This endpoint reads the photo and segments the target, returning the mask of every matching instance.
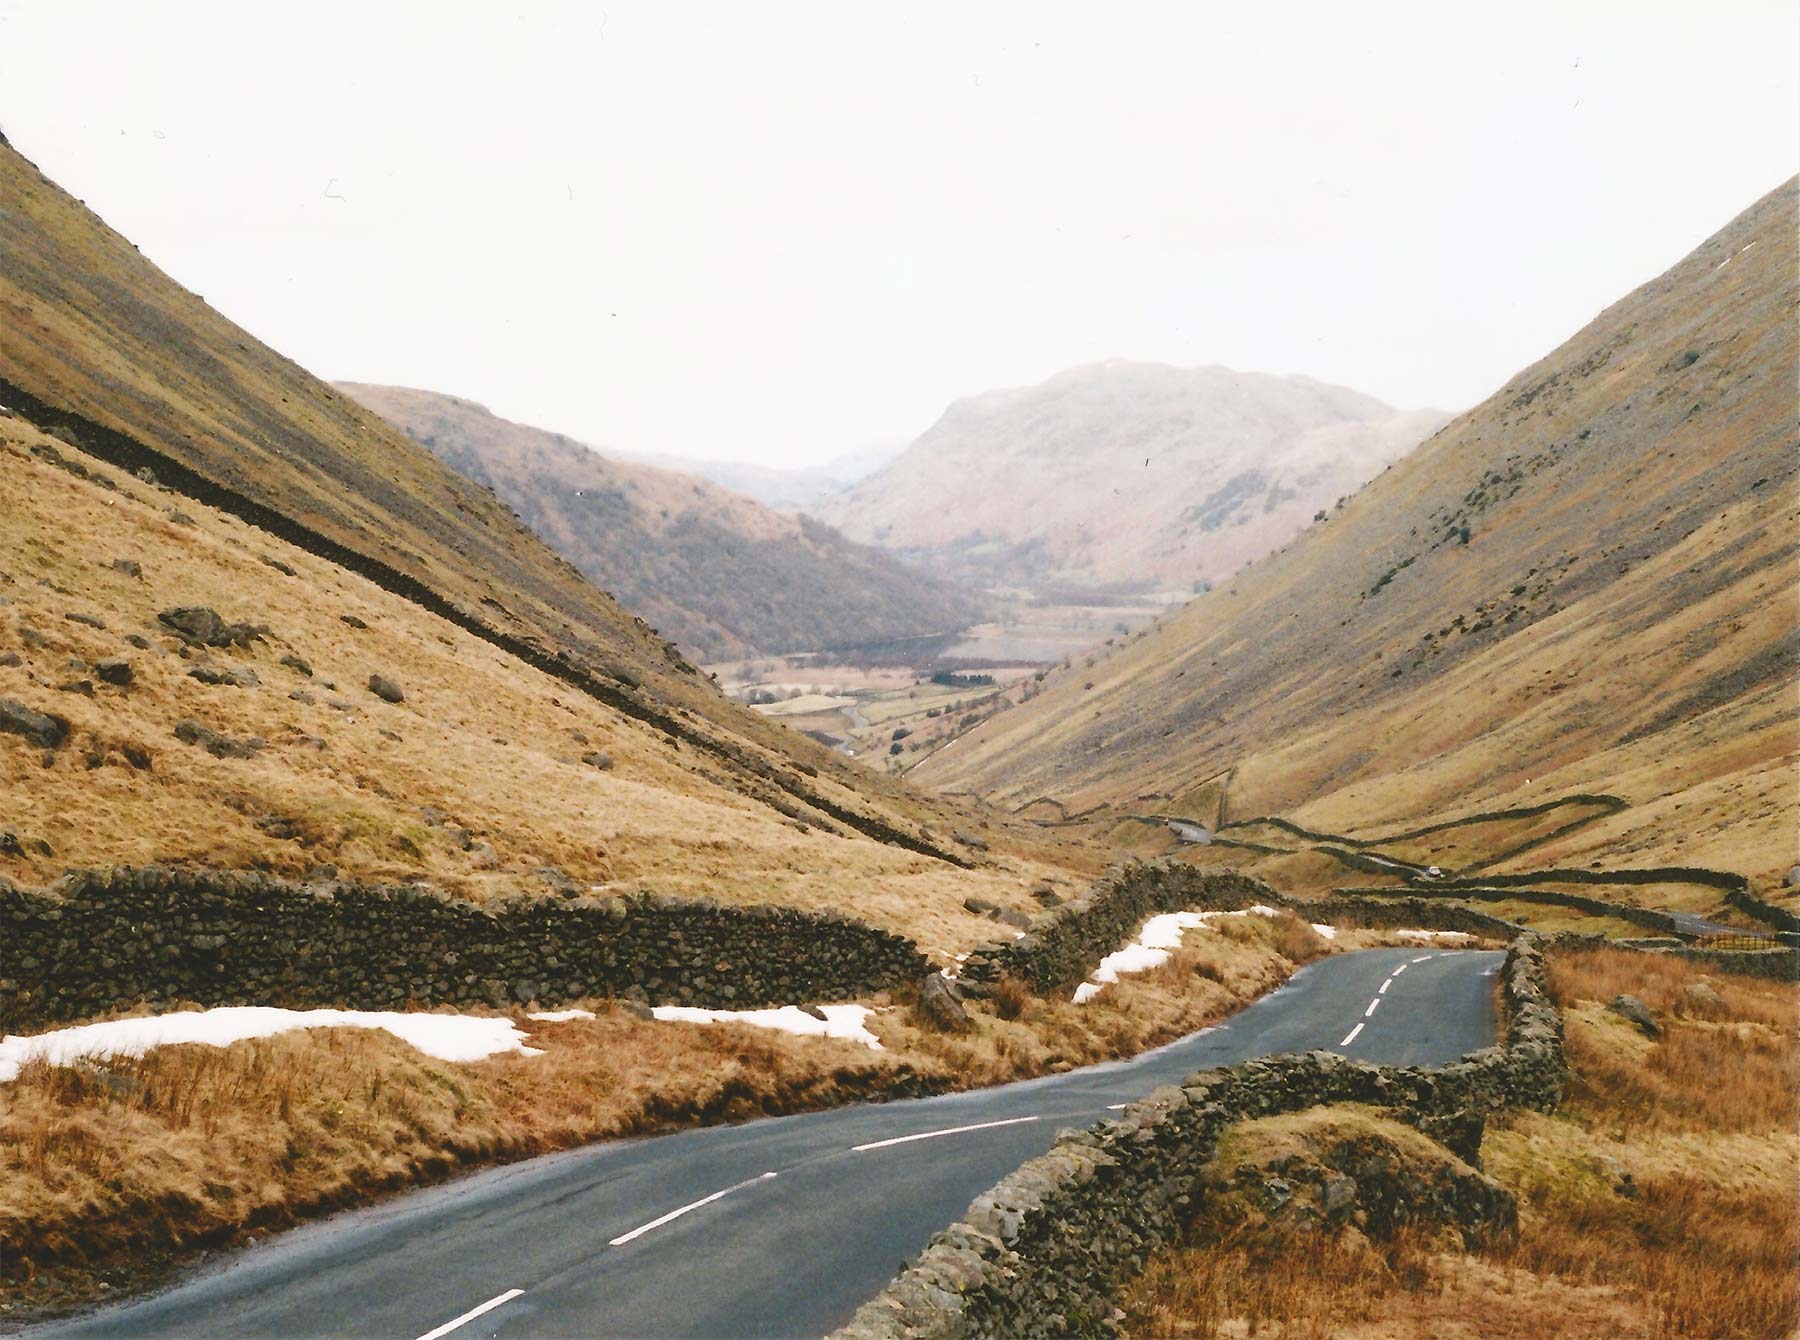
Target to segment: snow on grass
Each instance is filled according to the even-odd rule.
[[[883,1045],[864,1025],[874,1010],[860,1005],[826,1005],[818,1008],[825,1018],[820,1019],[795,1006],[737,1011],[674,1006],[656,1006],[652,1012],[658,1020],[699,1024],[728,1022],[739,1023],[801,1035],[829,1037],[862,1043],[872,1049],[881,1050]]]
[[[1445,930],[1411,929],[1401,929],[1391,932],[1396,938],[1415,942],[1461,944],[1473,941],[1476,937],[1469,933]]]
[[[1337,932],[1336,928],[1328,924],[1312,923],[1312,930],[1327,941],[1335,940]]]
[[[527,1016],[530,1020],[544,1022],[562,1022],[574,1020],[591,1020],[597,1018],[593,1011],[580,1008],[569,1008],[560,1010],[530,1012]]]
[[[1146,972],[1166,962],[1172,951],[1180,946],[1184,934],[1189,930],[1204,926],[1221,916],[1237,914],[1223,911],[1182,911],[1152,916],[1141,929],[1136,939],[1103,959],[1090,980],[1078,987],[1073,997],[1073,1003],[1084,1004],[1098,994],[1106,985],[1116,982],[1120,975]],[[1249,913],[1269,917],[1277,916],[1277,908],[1257,904],[1245,910]]]
[[[525,1045],[525,1035],[510,1018],[472,1015],[326,1009],[296,1010],[271,1007],[222,1007],[73,1026],[31,1036],[9,1035],[0,1040],[0,1084],[16,1079],[23,1065],[38,1058],[63,1067],[82,1060],[141,1055],[156,1046],[195,1043],[223,1047],[239,1041],[304,1029],[330,1027],[378,1028],[389,1032],[427,1055],[446,1061],[470,1062],[507,1052],[536,1056],[542,1051]]]

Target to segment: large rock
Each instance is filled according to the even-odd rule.
[[[398,704],[404,702],[405,694],[399,685],[381,674],[370,674],[368,682],[368,689],[379,698],[389,703]]]
[[[267,632],[266,626],[229,622],[210,607],[194,606],[172,608],[158,613],[158,620],[190,644],[219,647],[234,646],[248,646]]]
[[[173,734],[181,742],[203,748],[216,758],[249,759],[263,747],[263,740],[254,737],[244,740],[236,740],[191,719],[184,719],[174,727]]]
[[[69,725],[65,718],[37,711],[15,700],[0,698],[0,731],[22,736],[29,742],[43,749],[56,749],[67,739]]]
[[[918,1007],[921,1017],[930,1027],[947,1032],[969,1031],[973,1026],[956,987],[940,972],[934,972],[926,978],[920,992]]]
[[[1661,1030],[1650,1010],[1640,999],[1628,994],[1619,994],[1608,1004],[1607,1009],[1629,1021],[1648,1037],[1655,1038],[1660,1037]]]

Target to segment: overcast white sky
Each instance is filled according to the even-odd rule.
[[[1791,0],[1597,4],[1014,4],[332,3],[285,5],[0,0],[0,124],[18,148],[210,303],[322,376],[420,385],[479,399],[500,413],[616,448],[798,465],[919,433],[953,397],[1112,356],[1311,374],[1408,406],[1468,406],[1800,167],[1800,23]]]

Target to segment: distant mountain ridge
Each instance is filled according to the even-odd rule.
[[[784,513],[693,475],[601,453],[562,434],[511,422],[468,400],[425,390],[340,382],[337,388],[387,420],[465,478],[490,488],[540,536],[593,581],[703,661],[857,645],[905,637],[952,633],[980,619],[983,606],[972,594],[909,568],[887,553],[855,543],[812,517]]]
[[[1214,583],[1299,533],[1320,508],[1329,508],[1442,425],[1449,416],[1435,410],[1397,411],[1366,394],[1301,377],[1112,360],[1067,370],[1036,386],[996,390],[959,400],[898,459],[846,492],[820,502],[817,513],[855,539],[881,545],[961,579],[986,583],[1140,589]]]
[[[1181,813],[1212,779],[1229,777],[1229,816],[1277,814],[1329,831],[1365,833],[1577,793],[1617,793],[1630,807],[1530,855],[1535,865],[1717,866],[1763,881],[1785,907],[1800,908],[1800,891],[1784,881],[1796,858],[1794,683],[1800,648],[1800,554],[1794,543],[1800,446],[1796,438],[1796,180],[1789,179],[1664,273],[1624,297],[1288,545],[1143,634],[1046,683],[1043,691],[920,765],[919,778],[1020,803],[1049,795],[1073,810],[1104,804]]]

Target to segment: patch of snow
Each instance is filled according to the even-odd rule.
[[[1442,930],[1412,929],[1402,929],[1391,932],[1395,937],[1406,940],[1428,943],[1438,942],[1445,943],[1467,943],[1477,938],[1468,933]]]
[[[674,1006],[657,1006],[651,1011],[658,1020],[699,1024],[734,1022],[801,1035],[830,1037],[862,1043],[874,1050],[882,1050],[882,1044],[865,1026],[865,1021],[874,1011],[867,1006],[838,1004],[819,1007],[826,1019],[818,1019],[795,1006],[737,1011]]]
[[[537,1056],[542,1051],[525,1045],[525,1035],[510,1018],[453,1014],[325,1009],[295,1010],[272,1007],[224,1007],[78,1025],[31,1036],[9,1035],[0,1040],[0,1083],[14,1081],[25,1063],[38,1058],[63,1067],[81,1060],[140,1055],[157,1046],[194,1043],[223,1047],[239,1041],[304,1029],[330,1027],[375,1028],[385,1030],[426,1054],[445,1061],[470,1062],[506,1052]]]
[[[1324,939],[1328,941],[1335,940],[1337,932],[1336,928],[1328,924],[1312,923],[1312,929]]]
[[[560,1010],[531,1012],[526,1016],[531,1020],[545,1022],[561,1022],[579,1019],[591,1020],[597,1017],[594,1012],[580,1008],[568,1008]]]
[[[1737,256],[1741,255],[1755,245],[1758,239],[1750,242],[1720,262],[1714,267],[1715,271],[1722,268]]]
[[[1090,980],[1078,987],[1072,999],[1075,1004],[1083,1004],[1098,994],[1104,986],[1116,982],[1121,974],[1144,972],[1161,965],[1180,944],[1186,931],[1206,926],[1218,917],[1237,914],[1224,911],[1183,911],[1152,916],[1144,925],[1136,939],[1103,959]],[[1278,915],[1278,909],[1258,904],[1246,909],[1248,913],[1270,917]]]

